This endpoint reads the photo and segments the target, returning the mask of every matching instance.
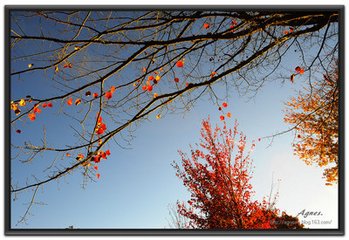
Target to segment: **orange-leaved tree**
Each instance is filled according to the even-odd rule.
[[[208,119],[202,121],[201,136],[201,141],[194,149],[191,145],[191,152],[190,156],[180,151],[182,169],[175,161],[173,165],[177,172],[177,176],[181,179],[191,194],[191,198],[187,202],[188,204],[177,202],[177,212],[189,220],[188,228],[211,229],[276,229],[280,228],[297,229],[304,227],[299,222],[297,218],[292,217],[284,213],[280,216],[279,210],[274,207],[275,202],[269,202],[264,199],[260,202],[252,198],[254,192],[252,184],[250,182],[253,174],[250,154],[255,146],[254,141],[247,151],[246,136],[242,133],[238,133],[236,121],[233,130],[228,128],[225,122],[222,129],[217,126],[213,130]],[[288,222],[283,219],[293,220]]]
[[[308,165],[316,164],[321,167],[325,167],[323,175],[326,180],[326,185],[331,185],[338,181],[338,148],[339,104],[338,69],[334,68],[333,70],[323,75],[323,79],[314,83],[310,87],[304,88],[304,92],[300,92],[297,98],[293,98],[289,101],[284,120],[288,123],[293,124],[296,131],[296,140],[293,144],[295,154]]]

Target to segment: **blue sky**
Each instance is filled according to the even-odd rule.
[[[78,172],[50,183],[39,189],[37,200],[45,204],[34,206],[28,224],[17,226],[28,228],[63,228],[73,225],[78,228],[161,228],[168,227],[168,205],[180,200],[188,200],[188,194],[180,180],[176,178],[174,169],[170,165],[172,161],[180,161],[177,149],[188,150],[190,145],[199,141],[199,132],[202,120],[210,116],[212,124],[220,124],[219,117],[220,113],[210,99],[206,94],[190,111],[183,114],[167,114],[158,120],[154,117],[157,113],[152,114],[148,120],[142,121],[132,134],[134,138],[129,145],[117,138],[122,145],[127,145],[127,149],[122,149],[111,141],[105,149],[110,149],[112,154],[108,159],[99,164],[100,179],[89,183],[82,189],[83,176]],[[333,221],[325,225],[312,224],[308,227],[337,228],[337,186],[325,187],[320,168],[307,166],[293,154],[291,146],[294,134],[290,133],[275,138],[270,148],[268,139],[258,143],[252,156],[255,167],[255,174],[252,180],[258,200],[269,194],[271,182],[280,179],[279,191],[280,195],[277,205],[280,209],[295,215],[304,209],[323,212],[323,220]],[[228,109],[234,116],[226,121],[231,128],[236,118],[239,123],[239,129],[245,133],[249,141],[287,129],[289,126],[283,123],[284,103],[300,89],[305,76],[298,76],[293,84],[287,81],[282,85],[282,80],[267,82],[254,98],[250,99],[246,96],[241,96],[232,88],[229,92]],[[54,108],[43,111],[35,122],[30,122],[26,119],[16,124],[11,135],[13,144],[22,144],[30,136],[34,143],[40,143],[43,125],[47,128],[47,141],[62,146],[68,143],[73,143],[72,131],[66,117],[60,113],[62,109],[72,114],[83,107],[72,107],[68,109],[64,103],[54,102]],[[15,77],[11,79],[11,93],[14,100],[30,93],[34,96],[46,97],[58,92],[55,83],[51,82],[52,71],[44,74],[38,72],[22,78]],[[55,153],[41,157],[26,165],[12,160],[12,174],[22,185],[28,176],[28,170],[42,176],[42,167],[54,159]],[[13,227],[24,210],[31,192],[21,193],[11,208]],[[297,53],[290,53],[284,60],[285,68],[280,68],[280,74],[289,75],[299,61]],[[225,96],[225,87],[217,83],[215,90],[221,98]],[[71,160],[58,158],[59,166],[68,165]],[[25,59],[21,64],[12,65],[14,69],[23,69],[26,65]],[[107,120],[108,129],[114,127],[114,123]],[[17,128],[22,129],[22,134],[14,133]],[[33,22],[28,24],[28,28],[32,26]],[[309,51],[310,55],[316,51]]]

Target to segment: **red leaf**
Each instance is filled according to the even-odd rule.
[[[33,109],[34,113],[41,113],[42,112],[40,108],[38,107],[34,107],[34,111]]]
[[[227,102],[223,102],[222,105],[224,108],[228,107],[228,106]]]
[[[147,87],[147,91],[151,92],[153,89],[154,88],[150,85],[148,86]]]
[[[204,23],[203,26],[206,30],[207,29],[210,27],[210,24],[208,23]]]
[[[101,156],[100,154],[101,158],[106,159],[107,159],[107,154],[105,152],[101,152]]]
[[[93,93],[93,97],[96,98],[99,96],[98,93]]]
[[[45,108],[49,105],[47,103],[43,103],[42,106],[44,108]]]
[[[98,172],[96,175],[97,179],[100,179],[100,174]]]
[[[145,91],[147,90],[147,86],[145,84],[143,87],[142,85],[142,90]]]
[[[95,170],[98,170],[98,166],[96,164],[94,167]]]
[[[109,91],[105,93],[105,98],[108,100],[112,98],[112,92]]]
[[[110,155],[111,154],[109,149],[104,152],[108,155]]]
[[[149,76],[148,79],[150,81],[154,80],[155,78],[153,76]]]
[[[101,122],[100,128],[104,130],[106,130],[107,129],[106,124],[102,123]]]
[[[220,117],[221,122],[222,121],[226,118],[222,115]]]
[[[50,101],[48,104],[47,102],[47,107],[52,108],[53,106],[53,105]]]
[[[71,106],[73,103],[73,99],[71,98],[70,97],[67,101],[67,105]]]
[[[100,155],[97,155],[93,157],[93,161],[96,163],[99,163],[101,158]]]
[[[102,128],[98,128],[96,132],[98,135],[99,135],[103,134],[105,130]]]
[[[177,67],[181,68],[185,65],[184,64],[183,60],[181,60],[177,62],[176,65]]]
[[[179,82],[179,78],[175,77],[177,78],[174,78],[174,80],[177,84]]]

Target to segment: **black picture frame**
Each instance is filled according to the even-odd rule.
[[[344,181],[345,177],[345,164],[344,160],[345,156],[344,137],[345,133],[344,114],[345,116],[344,90],[345,86],[344,79],[344,6],[340,5],[314,5],[290,6],[264,5],[244,6],[240,5],[216,6],[212,5],[200,6],[195,5],[177,6],[174,5],[170,6],[153,5],[143,6],[120,6],[116,5],[106,6],[90,5],[88,6],[76,5],[65,6],[61,5],[8,5],[4,7],[5,15],[5,90],[4,94],[5,98],[5,158],[5,204],[4,208],[5,212],[5,235],[10,236],[55,236],[59,235],[70,236],[112,236],[116,235],[121,236],[170,236],[174,235],[179,236],[230,236],[234,235],[243,236],[335,236],[344,235],[345,217],[345,197],[344,193],[345,185]],[[221,10],[260,10],[273,11],[282,10],[305,11],[323,11],[334,10],[339,12],[339,56],[340,93],[339,110],[340,115],[339,126],[339,174],[338,191],[339,197],[338,208],[338,229],[320,229],[288,230],[280,231],[270,230],[227,231],[219,230],[214,231],[204,230],[184,230],[162,229],[11,229],[11,222],[10,175],[11,164],[10,161],[10,145],[11,141],[10,134],[10,80],[9,80],[11,64],[10,59],[10,48],[8,47],[10,42],[10,12],[14,10],[73,10],[71,9],[82,10],[111,10],[111,9],[124,11],[129,10],[150,10],[154,9],[161,10],[206,10],[210,9]]]

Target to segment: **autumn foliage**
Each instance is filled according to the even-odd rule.
[[[299,93],[298,97],[293,97],[287,104],[286,116],[284,117],[285,122],[295,125],[296,137],[293,146],[295,154],[308,165],[314,164],[325,168],[323,175],[326,180],[326,185],[330,185],[338,181],[338,139],[339,113],[338,108],[339,104],[338,73],[338,68],[324,75],[322,81],[315,82],[310,86],[304,89],[304,91]]]
[[[228,129],[225,122],[222,129],[217,126],[213,130],[210,124],[209,119],[202,122],[201,135],[201,141],[195,148],[191,147],[191,152],[190,157],[180,151],[182,169],[177,163],[173,163],[173,167],[177,170],[177,175],[191,194],[191,198],[185,203],[178,202],[178,213],[183,216],[189,219],[188,228],[211,229],[277,229],[281,227],[281,223],[285,225],[283,219],[287,214],[279,215],[279,210],[274,208],[272,204],[265,200],[260,202],[253,199],[253,187],[250,182],[252,175],[252,161],[249,156],[255,146],[254,142],[248,149],[245,136],[237,130],[237,121],[233,129]],[[303,228],[295,217],[293,223],[289,228],[292,229]]]

